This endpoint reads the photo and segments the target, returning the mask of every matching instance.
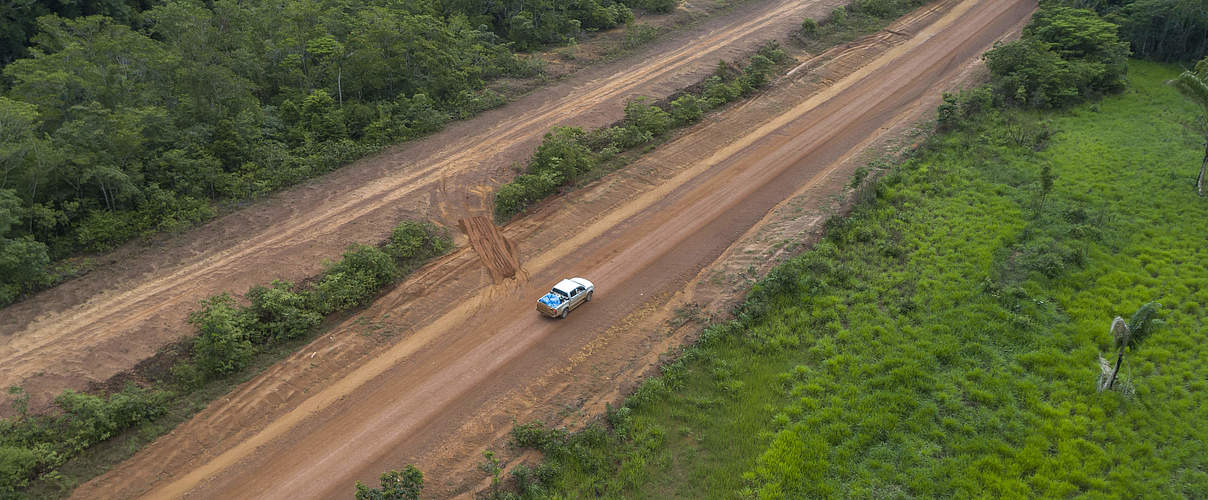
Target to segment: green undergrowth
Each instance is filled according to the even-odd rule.
[[[33,415],[26,413],[27,396],[18,388],[9,389],[18,417],[0,420],[0,497],[54,498],[69,492],[75,485],[107,469],[205,407],[210,402],[305,345],[322,330],[323,319],[365,306],[383,290],[431,259],[453,248],[448,235],[433,224],[407,221],[396,226],[389,237],[381,246],[351,245],[340,260],[327,263],[324,272],[310,282],[296,285],[282,280],[249,289],[240,300],[226,293],[205,299],[189,319],[197,333],[191,342],[169,348],[163,355],[170,367],[139,374],[154,381],[149,389],[131,385],[106,397],[67,391],[54,400],[61,414]]]
[[[1130,86],[1119,95],[1063,111],[1029,112],[992,110],[968,114],[948,132],[936,136],[869,189],[851,217],[830,221],[824,241],[776,269],[756,285],[732,321],[714,325],[599,423],[574,434],[536,424],[519,426],[513,434],[514,445],[542,450],[546,458],[539,466],[514,468],[510,489],[496,494],[529,498],[630,498],[999,497],[1203,498],[1208,495],[1208,381],[1205,312],[1208,301],[1208,204],[1191,189],[1202,145],[1183,125],[1196,111],[1164,82],[1178,74],[1174,67],[1134,61],[1129,64]],[[1116,391],[1096,392],[1100,356],[1112,357],[1111,318],[1130,315],[1148,301],[1158,301],[1164,326],[1126,357]]]

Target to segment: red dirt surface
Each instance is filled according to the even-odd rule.
[[[466,247],[428,266],[355,317],[343,322],[300,352],[243,385],[109,473],[77,489],[76,497],[225,498],[329,498],[349,496],[354,479],[371,483],[383,471],[414,463],[428,474],[426,496],[445,497],[470,494],[478,481],[472,465],[483,447],[497,445],[515,420],[540,416],[572,422],[598,410],[658,359],[651,356],[683,339],[649,326],[665,320],[667,303],[682,303],[705,279],[702,270],[734,253],[735,242],[750,242],[753,228],[803,195],[822,207],[826,195],[840,192],[853,155],[905,121],[932,111],[938,91],[963,76],[982,51],[1020,26],[1035,7],[1034,0],[946,0],[924,8],[880,34],[828,54],[766,94],[709,118],[626,168],[506,226],[501,232],[519,250],[520,277],[496,284],[477,256]],[[561,321],[544,319],[532,310],[533,301],[558,278],[583,275],[597,284],[594,301]],[[398,199],[390,189],[362,188],[378,202]],[[785,15],[788,2],[760,7]],[[302,238],[313,218],[298,217]],[[350,201],[345,213],[371,210]],[[462,145],[486,148],[478,154],[504,154],[495,147]],[[467,202],[467,213],[486,207]],[[446,207],[438,193],[432,205]],[[461,181],[438,186],[475,185]]]
[[[166,345],[192,334],[185,320],[201,299],[223,292],[240,293],[255,285],[282,279],[298,282],[319,273],[324,260],[337,259],[347,244],[380,242],[401,218],[431,219],[449,228],[467,216],[490,214],[489,194],[513,175],[511,164],[525,160],[552,126],[599,127],[621,119],[625,102],[635,96],[662,98],[705,77],[720,60],[732,60],[754,50],[763,41],[790,30],[806,15],[820,16],[842,0],[784,1],[751,2],[735,13],[703,21],[698,28],[649,45],[639,54],[592,68],[470,120],[449,125],[444,131],[354,164],[226,216],[150,248],[134,244],[104,257],[108,264],[90,274],[0,310],[0,388],[19,384],[31,395],[30,409],[40,410],[65,388],[81,390],[127,371]],[[12,414],[9,406],[0,404],[0,416]]]
[[[491,221],[488,216],[475,216],[458,220],[458,225],[466,236],[473,250],[479,255],[480,261],[488,270],[495,283],[500,283],[506,278],[512,278],[520,268],[516,248]]]

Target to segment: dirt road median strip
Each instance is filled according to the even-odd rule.
[[[870,65],[876,68],[892,68],[886,79],[870,79],[862,85],[869,85],[873,82],[884,81],[884,85],[890,85],[895,82],[911,89],[896,92],[892,87],[881,92],[839,96],[840,90],[820,93],[825,101],[836,101],[828,116],[844,116],[851,120],[859,119],[863,115],[871,114],[877,117],[878,99],[894,95],[896,99],[909,99],[916,88],[926,88],[926,83],[917,72],[942,71],[945,63],[951,55],[934,49],[946,47],[955,52],[959,48],[969,51],[977,48],[960,47],[970,39],[980,36],[984,38],[995,34],[979,35],[978,30],[988,26],[998,29],[1013,24],[1014,19],[1005,19],[1008,12],[1012,15],[1019,14],[1020,9],[1014,8],[1024,3],[1018,2],[1000,6],[992,2],[978,2],[970,1],[959,5],[915,39],[904,41],[902,46],[895,47]],[[366,384],[397,365],[419,349],[425,348],[425,343],[440,336],[441,332],[455,323],[459,324],[473,315],[463,315],[477,308],[461,304],[453,311],[379,356],[362,365],[359,369],[313,396],[283,418],[277,419],[262,431],[253,435],[247,440],[212,460],[160,493],[172,492],[181,493],[187,491],[204,479],[235,464],[242,463],[259,446],[268,444],[313,413],[355,391],[361,390]],[[496,318],[492,322],[517,326],[492,333],[494,342],[484,342],[480,337],[477,344],[465,344],[474,353],[481,353],[483,349],[506,347],[505,351],[493,351],[494,358],[480,358],[489,361],[486,366],[476,366],[472,371],[459,373],[454,379],[445,380],[443,387],[447,390],[440,397],[456,406],[459,392],[473,386],[480,380],[494,379],[500,363],[506,363],[510,357],[525,355],[524,346],[543,340],[545,332],[532,333],[520,327],[527,325],[523,318]],[[367,447],[354,447],[367,460],[374,460],[381,451],[373,452],[368,448],[378,449],[403,440],[409,433],[388,417],[401,409],[393,405],[388,408],[380,408],[366,411],[380,411],[384,413],[367,415],[358,411],[355,418],[391,424],[390,428],[384,428],[375,423],[373,427],[390,435],[370,433],[376,440]],[[655,248],[635,259],[621,248],[613,249],[605,246],[590,256],[583,257],[600,269],[623,270],[619,275],[632,275],[640,270],[638,266],[650,258],[657,258],[665,253]],[[666,201],[680,204],[678,208],[691,207],[705,207],[711,215],[707,217],[696,214],[687,214],[688,218],[700,218],[697,222],[684,226],[696,226],[716,218],[716,210],[726,208],[716,203],[708,193],[713,183],[709,183],[703,188],[695,191],[693,196],[685,194],[676,199]],[[526,267],[533,273],[542,272],[570,254],[574,246],[557,248],[544,252],[538,259],[531,259]],[[791,164],[797,159],[802,147],[808,150],[808,146],[796,145],[785,149],[773,148],[774,154],[767,158],[767,168],[782,168],[784,162]],[[428,408],[408,408],[409,420],[419,421],[448,420],[442,417],[436,418],[446,404],[442,403]],[[677,236],[661,231],[663,225],[649,226],[636,221],[630,229],[646,236],[653,234],[666,238],[677,239],[692,237],[697,234]],[[831,132],[816,132],[808,139],[815,144],[828,144],[835,129],[845,124],[831,124],[829,120],[818,121],[818,126],[826,128]],[[839,87],[844,90],[852,88],[870,76],[871,70],[862,70],[840,80]],[[945,28],[961,25],[930,50],[916,50]],[[775,120],[783,125],[793,122],[808,110],[823,105],[814,101],[821,98],[817,96],[809,100],[810,106],[792,108],[796,114],[792,118]],[[648,207],[656,207],[670,194],[665,192],[653,198],[630,199],[629,203],[649,202]],[[331,470],[326,473],[335,476],[352,473],[352,465],[337,460],[333,461],[327,463],[338,463],[338,470]],[[731,185],[725,192],[729,195],[741,198],[747,187]],[[725,149],[737,155],[755,142],[752,140],[743,145],[731,145]],[[478,355],[450,358],[457,361],[456,365],[464,368],[466,361],[478,359]],[[241,482],[224,473],[221,484],[233,485]],[[271,460],[269,452],[258,454],[254,461]],[[755,128],[771,135],[780,128]],[[511,305],[510,300],[489,308],[493,310]],[[761,174],[762,181],[766,183],[775,172]],[[913,59],[902,61],[901,65],[890,63],[908,55]],[[617,219],[610,215],[608,225],[618,223]],[[643,237],[636,239],[645,243],[657,243]],[[721,163],[726,158],[715,156],[714,163]],[[509,337],[523,331],[523,339]],[[287,479],[297,479],[295,472],[289,472]],[[842,101],[855,109],[843,108],[838,101]],[[364,436],[365,429],[356,432],[357,436]],[[429,414],[427,418],[420,418],[419,413]],[[604,309],[594,308],[585,312],[599,311]],[[298,460],[297,456],[291,456],[288,461]],[[592,321],[591,317],[585,317],[583,321]],[[404,381],[389,381],[393,385]],[[238,475],[237,471],[229,470],[228,472]],[[594,222],[593,227],[604,223]],[[415,382],[408,377],[408,384]],[[418,369],[421,365],[410,365]],[[617,255],[613,250],[622,252]],[[305,425],[317,425],[313,422]],[[325,454],[325,460],[331,458]],[[700,168],[709,170],[708,166]]]

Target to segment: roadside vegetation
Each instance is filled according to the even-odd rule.
[[[520,174],[497,190],[494,205],[496,222],[506,222],[533,205],[566,188],[577,184],[586,176],[598,175],[625,165],[632,157],[619,154],[650,146],[670,131],[695,123],[707,112],[752,94],[768,84],[770,80],[790,59],[777,43],[771,41],[744,63],[728,64],[720,63],[716,72],[694,89],[674,96],[665,103],[651,103],[648,99],[640,98],[630,102],[625,109],[625,117],[619,124],[589,131],[576,127],[560,127],[550,131]],[[924,4],[926,0],[859,0],[846,7],[837,8],[821,22],[807,18],[793,37],[808,50],[819,52],[880,29],[910,10]]]
[[[847,219],[830,222],[825,241],[771,273],[755,287],[733,321],[714,325],[599,423],[574,433],[533,424],[516,428],[513,443],[545,453],[541,466],[513,468],[510,495],[522,498],[572,497],[711,497],[805,498],[835,495],[1057,497],[1074,495],[1197,498],[1208,494],[1206,369],[1202,366],[1208,283],[1203,235],[1208,233],[1208,207],[1190,188],[1185,166],[1200,156],[1178,121],[1194,109],[1165,83],[1178,73],[1168,66],[1137,62],[1130,65],[1131,87],[1121,95],[1059,113],[988,110],[935,139],[861,195],[867,200]],[[1148,304],[1162,324],[1129,351],[1112,390],[1097,391],[1123,345],[1110,333],[1113,316],[1132,317]]]
[[[316,0],[280,0],[261,2],[159,0],[79,4],[37,1],[0,5],[0,19],[12,19],[0,32],[0,279],[0,306],[80,272],[72,265],[52,265],[76,254],[104,251],[138,236],[183,229],[213,217],[222,203],[250,199],[329,171],[387,146],[438,131],[447,123],[503,104],[507,97],[486,87],[489,81],[504,77],[527,78],[541,73],[540,59],[520,52],[565,42],[584,33],[624,25],[633,19],[632,7],[666,13],[677,3],[664,0],[589,0],[506,3],[471,0],[372,2],[354,5]]]
[[[1192,125],[1205,112],[1191,94],[1185,99],[1172,84],[1181,70],[1152,62],[1122,60],[1115,30],[1089,11],[1046,5],[1019,41],[999,46],[986,57],[993,73],[989,85],[946,97],[939,111],[939,132],[881,178],[856,185],[859,204],[849,217],[829,220],[825,240],[762,278],[729,321],[713,324],[599,422],[574,433],[533,422],[513,429],[512,445],[540,450],[546,459],[538,466],[512,466],[505,488],[492,488],[495,498],[894,497],[1208,497],[1208,370],[1204,367],[1208,281],[1208,207],[1192,187],[1205,138]]]
[[[282,280],[249,289],[240,299],[225,293],[206,299],[189,318],[197,335],[168,360],[176,360],[169,370],[141,375],[151,378],[150,388],[131,385],[107,397],[67,391],[54,400],[59,412],[42,416],[28,413],[27,396],[17,387],[8,390],[18,417],[0,421],[0,497],[56,497],[69,492],[76,484],[97,474],[204,407],[209,400],[227,392],[231,386],[297,348],[315,335],[325,317],[366,305],[383,290],[429,260],[453,248],[447,234],[430,223],[406,221],[395,227],[389,239],[381,246],[351,245],[341,260],[327,264],[326,270],[309,284],[297,285]],[[124,443],[107,443],[116,437]]]
[[[827,16],[819,21],[809,17],[803,20],[800,29],[793,36],[808,51],[818,53],[840,44],[849,42],[883,28],[893,21],[914,9],[927,3],[929,0],[856,0],[845,6],[837,7]]]
[[[686,92],[676,96],[665,104],[653,103],[648,99],[640,98],[630,101],[625,108],[625,117],[619,124],[586,132],[579,127],[559,127],[546,134],[541,144],[528,162],[525,171],[498,189],[494,201],[495,218],[499,223],[509,220],[531,205],[545,199],[562,188],[573,185],[589,174],[598,174],[623,166],[628,160],[619,153],[652,144],[671,130],[699,121],[705,112],[750,95],[766,86],[778,68],[791,60],[775,42],[770,42],[759,49],[744,65],[737,66],[722,62],[711,76],[701,84],[699,90]]]

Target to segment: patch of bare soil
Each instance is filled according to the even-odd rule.
[[[474,216],[458,221],[459,227],[466,236],[472,248],[479,257],[481,264],[486,267],[495,283],[501,283],[504,279],[515,277],[516,273],[520,268],[515,247],[492,222],[488,216]]]
[[[44,409],[63,388],[81,390],[127,371],[162,348],[192,334],[185,320],[201,299],[223,292],[241,293],[253,286],[281,279],[298,282],[320,273],[323,261],[337,258],[349,244],[383,241],[399,219],[431,220],[447,228],[464,218],[490,214],[489,193],[513,176],[512,164],[526,160],[551,126],[570,125],[594,128],[620,120],[626,101],[639,95],[660,98],[703,79],[722,60],[732,60],[750,52],[774,34],[787,33],[806,15],[821,15],[842,0],[771,0],[750,3],[731,13],[702,21],[693,29],[656,40],[629,56],[584,70],[473,119],[449,125],[444,131],[355,163],[323,177],[282,192],[188,232],[164,238],[151,246],[132,244],[102,258],[107,264],[84,276],[0,310],[0,387],[21,385],[30,396],[31,410]],[[0,416],[12,414],[8,405],[0,405]]]
[[[659,360],[660,354],[684,342],[691,328],[668,328],[721,310],[746,285],[724,281],[736,266],[756,267],[751,275],[792,251],[758,260],[767,243],[813,231],[848,183],[861,151],[881,146],[933,110],[940,91],[963,79],[982,51],[1020,26],[1035,7],[1034,0],[945,0],[928,5],[888,31],[837,50],[753,100],[715,114],[624,169],[543,206],[501,229],[514,244],[524,271],[497,284],[480,258],[464,248],[425,268],[359,314],[213,405],[107,474],[77,489],[76,497],[325,498],[348,496],[354,479],[372,483],[380,472],[414,462],[428,475],[427,495],[438,498],[472,494],[479,481],[474,468],[484,448],[500,448],[514,421],[542,420],[573,425],[599,413],[604,403],[615,401]],[[533,301],[557,280],[575,274],[596,282],[595,300],[563,320],[546,320],[532,310]]]

